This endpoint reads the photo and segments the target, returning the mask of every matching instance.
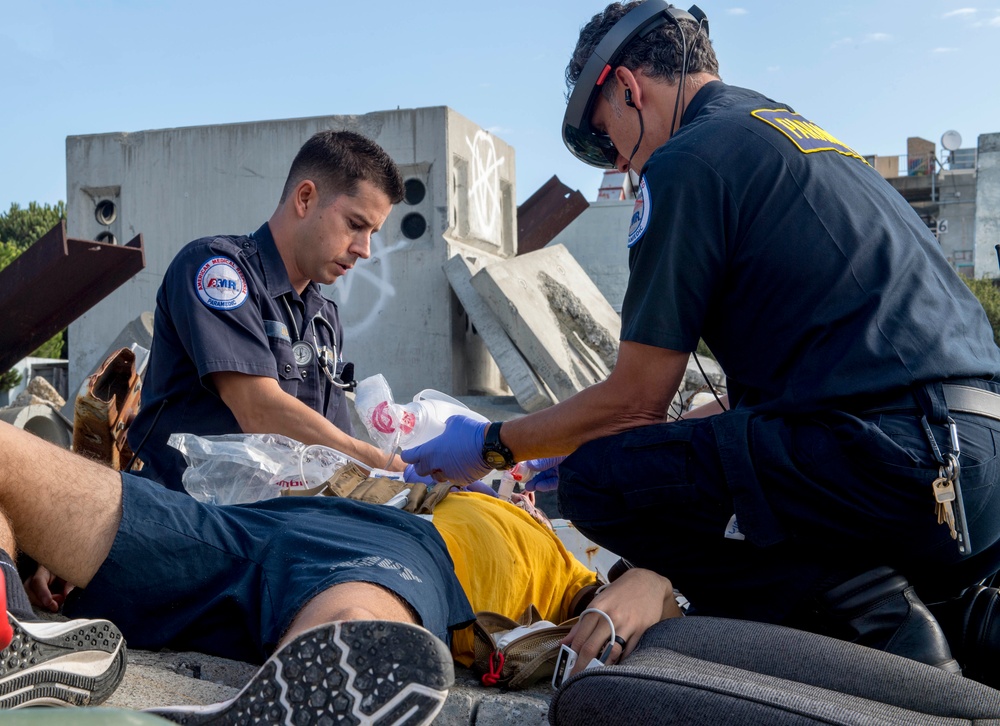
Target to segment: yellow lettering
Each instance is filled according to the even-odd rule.
[[[796,120],[795,123],[796,127],[800,129],[801,133],[808,138],[819,139],[823,138],[817,134],[815,126],[809,123],[800,120]]]
[[[802,134],[796,129],[794,123],[789,119],[779,117],[774,119],[778,123],[783,126],[789,131],[797,137],[801,138]]]

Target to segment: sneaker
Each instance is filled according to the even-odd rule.
[[[126,666],[126,648],[122,633],[111,623],[104,620],[85,620],[21,622],[7,612],[7,619],[12,630],[12,639],[0,653],[0,709],[17,708],[29,706],[83,706],[100,704],[112,694],[123,678]]]
[[[178,723],[192,725],[257,723],[299,725],[328,723],[368,725],[377,723],[413,726],[431,723],[443,705],[454,678],[453,662],[448,647],[424,628],[404,623],[383,621],[349,621],[324,625],[301,634],[273,655],[235,698],[222,703],[205,706],[147,709],[152,713]]]

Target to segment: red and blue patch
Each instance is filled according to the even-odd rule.
[[[195,285],[198,298],[208,307],[218,310],[232,310],[241,306],[248,298],[248,286],[245,276],[233,260],[224,256],[209,258],[199,269],[196,274]]]
[[[630,222],[628,237],[628,247],[630,248],[642,237],[645,232],[649,222],[651,207],[651,201],[649,197],[646,175],[643,175],[640,181]]]

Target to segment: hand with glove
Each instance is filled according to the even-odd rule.
[[[528,479],[524,484],[525,491],[550,491],[556,489],[559,483],[558,465],[567,457],[561,456],[527,460],[518,464],[517,467],[524,473],[522,479]]]
[[[411,449],[404,450],[401,454],[403,461],[413,465],[413,471],[419,476],[431,476],[438,480],[446,480],[458,484],[465,484],[481,479],[493,469],[484,462],[482,454],[486,428],[490,425],[459,414],[447,419],[444,432],[432,440]]]
[[[410,484],[421,483],[430,488],[439,483],[431,476],[421,476],[417,474],[413,465],[408,463],[403,470],[403,479],[405,482]]]

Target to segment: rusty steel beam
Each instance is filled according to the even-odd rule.
[[[124,246],[81,239],[67,238],[65,222],[60,222],[0,272],[0,308],[3,312],[3,323],[0,327],[0,371],[7,370],[76,319],[145,267],[142,235],[138,235]]]
[[[564,184],[554,175],[523,203],[517,209],[518,243],[518,255],[525,254],[542,248],[564,229],[590,205],[579,191],[574,191]]]

